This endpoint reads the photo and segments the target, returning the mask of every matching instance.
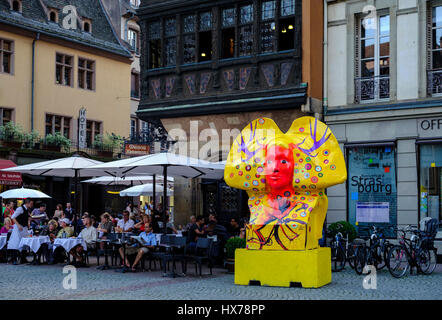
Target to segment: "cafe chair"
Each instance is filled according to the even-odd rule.
[[[212,268],[213,264],[212,257],[212,250],[213,240],[206,238],[198,238],[195,249],[193,255],[187,257],[187,261],[193,262],[195,265],[195,274],[198,275],[198,266],[199,268],[199,275],[202,276],[202,265],[207,261],[210,272],[210,275],[212,275]]]

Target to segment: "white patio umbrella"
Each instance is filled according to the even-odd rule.
[[[102,171],[87,170],[87,168],[93,165],[98,165],[104,162],[94,160],[76,155],[70,157],[34,163],[0,170],[5,172],[11,171],[34,175],[64,177],[71,177],[75,179],[75,205],[77,210],[79,209],[77,205],[78,193],[78,179],[81,177],[88,177],[102,175]]]
[[[82,183],[87,183],[99,185],[104,185],[108,186],[113,185],[126,185],[133,186],[145,184],[153,182],[153,176],[132,176],[120,177],[104,176],[99,177],[82,181]],[[168,177],[168,185],[172,184],[174,180],[172,177]],[[163,176],[157,176],[156,178],[161,181]]]
[[[143,195],[148,196],[152,196],[153,194],[153,185],[151,184],[146,184],[142,185],[139,185],[128,188],[121,191],[120,192],[120,196],[122,197],[126,196],[131,197],[141,196]],[[164,193],[163,186],[156,186],[156,193],[160,194]],[[171,188],[167,188],[167,196],[169,196],[173,195],[173,191]]]
[[[34,189],[22,188],[19,188],[8,190],[2,193],[0,193],[0,197],[2,198],[9,199],[15,199],[36,198],[51,198],[51,197],[44,193],[40,191]]]
[[[156,194],[155,187],[156,183],[155,178],[155,174],[162,174],[164,183],[166,186],[166,177],[169,175],[173,177],[195,178],[199,177],[203,178],[218,179],[222,179],[224,172],[224,165],[221,163],[215,163],[170,153],[159,153],[149,155],[120,160],[105,163],[89,167],[90,171],[100,169],[108,175],[112,175],[120,177],[130,175],[130,176],[152,174],[154,175],[153,185],[154,187],[153,192],[154,202],[155,204]],[[163,217],[166,217],[167,204],[164,201],[163,208]],[[165,188],[162,193],[165,200],[168,197]],[[167,224],[165,220],[164,226]]]

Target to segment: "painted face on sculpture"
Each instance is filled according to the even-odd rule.
[[[293,157],[293,153],[290,149],[275,145],[267,148],[266,156],[264,166],[264,173],[266,177],[266,182],[270,189],[277,190],[291,186],[292,186],[293,174],[294,161]]]

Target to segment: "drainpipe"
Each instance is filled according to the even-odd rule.
[[[327,0],[324,0],[324,6],[323,10],[324,14],[323,13],[324,19],[324,26],[323,56],[323,108],[324,120],[327,113],[328,101],[328,27],[327,29],[328,19]]]
[[[35,78],[35,49],[36,41],[38,41],[40,37],[40,33],[37,33],[35,39],[33,40],[32,47],[32,72],[31,91],[31,131],[35,130],[34,129],[34,106]]]

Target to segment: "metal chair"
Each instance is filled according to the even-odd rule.
[[[212,248],[213,240],[206,238],[198,238],[196,244],[195,251],[193,255],[187,257],[187,260],[193,261],[195,264],[195,274],[198,274],[198,266],[199,268],[199,275],[202,276],[202,264],[208,261],[208,266],[210,270],[210,275],[212,275],[212,268],[213,264],[212,257]],[[187,265],[186,268],[187,270]]]

